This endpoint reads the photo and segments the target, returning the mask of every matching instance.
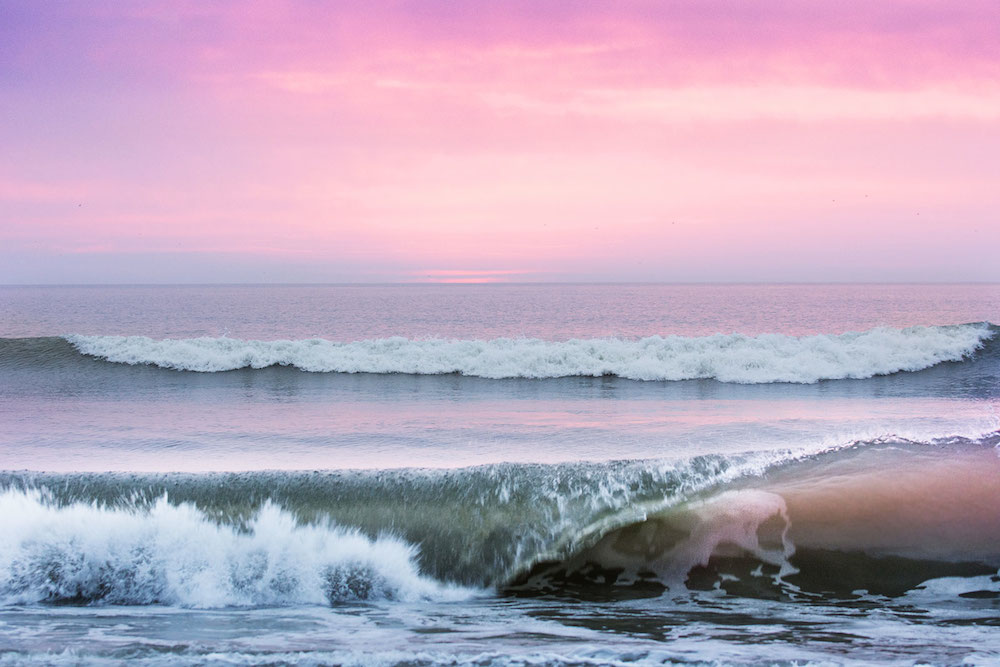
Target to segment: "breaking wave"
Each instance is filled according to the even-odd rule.
[[[630,461],[596,464],[503,464],[464,469],[190,474],[86,473],[0,473],[0,600],[7,604],[50,602],[156,603],[199,607],[337,603],[346,600],[463,598],[487,589],[515,594],[661,594],[665,591],[720,590],[740,595],[813,594],[853,595],[859,589],[885,595],[908,595],[929,579],[960,576],[972,588],[961,595],[1000,598],[1000,432],[975,440],[953,438],[923,443],[891,438],[853,444],[813,454],[775,453],[700,456],[682,462]]]
[[[323,339],[259,341],[226,338],[156,339],[139,336],[69,336],[65,339],[80,353],[111,362],[127,364],[144,364],[182,371],[215,372],[276,366],[287,366],[318,373],[457,374],[493,379],[586,376],[616,376],[632,380],[663,381],[706,379],[749,384],[784,382],[809,383],[831,379],[864,378],[929,368],[939,363],[967,359],[994,337],[997,328],[987,323],[941,326],[919,326],[902,329],[876,328],[865,332],[810,336],[719,334],[703,337],[655,336],[634,340],[612,338],[559,341],[532,339],[459,340],[390,338],[339,343]]]
[[[319,604],[372,599],[433,599],[470,597],[472,591],[444,585],[418,574],[413,546],[393,537],[369,539],[356,532],[328,524],[300,525],[291,514],[267,502],[242,526],[217,524],[191,504],[171,505],[164,496],[144,510],[104,507],[79,502],[60,507],[52,504],[40,491],[7,491],[0,496],[0,598],[6,605],[45,601],[123,604],[169,604],[193,607],[255,606],[298,604]]]

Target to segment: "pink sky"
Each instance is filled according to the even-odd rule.
[[[51,2],[6,1],[0,31],[0,283],[505,281],[610,280],[693,281],[1000,281],[1000,2],[536,2]]]

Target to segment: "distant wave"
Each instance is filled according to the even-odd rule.
[[[65,338],[81,353],[116,363],[153,365],[174,370],[208,372],[287,365],[309,372],[403,374],[459,374],[493,379],[586,376],[616,376],[627,379],[651,381],[706,379],[748,384],[783,382],[810,383],[828,379],[863,378],[929,368],[939,363],[966,359],[996,334],[996,327],[985,323],[944,326],[917,326],[903,329],[877,328],[865,332],[803,336],[722,334],[701,337],[655,336],[634,340],[611,338],[552,341],[524,338],[501,338],[490,340],[405,339],[399,337],[341,343],[322,339],[261,341],[226,338],[156,339],[140,336],[96,336],[70,335]]]

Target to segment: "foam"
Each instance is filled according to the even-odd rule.
[[[601,538],[607,531],[645,519],[648,514],[673,506],[701,490],[759,474],[795,456],[786,450],[735,455],[705,455],[682,461],[625,461],[606,464],[501,464],[445,470],[411,469],[365,471],[268,471],[241,473],[180,474],[118,473],[0,473],[0,486],[23,492],[42,489],[46,503],[69,507],[96,502],[145,514],[168,494],[173,505],[195,504],[203,514],[237,525],[271,501],[303,523],[332,522],[359,528],[369,536],[389,529],[410,544],[419,544],[421,572],[437,580],[484,588],[499,586],[540,561],[561,560]]]
[[[559,341],[501,338],[490,340],[412,340],[400,337],[339,343],[323,339],[260,341],[227,338],[157,339],[142,337],[68,335],[67,340],[81,353],[118,363],[152,365],[175,370],[210,372],[286,365],[310,372],[432,374],[458,374],[488,378],[549,378],[575,376],[617,376],[633,380],[660,381],[707,379],[749,384],[778,382],[811,383],[826,379],[865,378],[905,371],[918,371],[946,361],[959,361],[971,355],[996,333],[988,323],[944,326],[920,326],[903,329],[879,328],[859,333],[808,336],[721,334],[703,337],[655,336],[634,340],[611,338]]]
[[[0,577],[0,602],[78,601],[193,606],[313,604],[360,599],[439,599],[518,584],[540,567],[574,571],[592,562],[633,572],[653,571],[668,585],[683,584],[686,573],[716,557],[753,559],[781,578],[794,573],[798,548],[810,550],[806,577],[844,553],[927,561],[895,575],[928,577],[981,572],[961,565],[973,561],[1000,566],[997,432],[973,441],[957,437],[923,444],[894,439],[855,443],[811,452],[769,452],[695,457],[682,462],[630,461],[595,464],[504,464],[453,470],[290,472],[279,471],[198,475],[89,473],[72,474],[0,473]],[[399,537],[365,538],[390,529]]]
[[[159,603],[201,608],[298,604],[325,604],[348,600],[391,599],[460,599],[471,596],[474,591],[441,584],[420,575],[415,564],[416,548],[392,536],[372,540],[334,525],[299,525],[290,514],[267,502],[242,529],[215,523],[191,504],[171,505],[165,497],[146,510],[101,508],[95,504],[76,503],[61,507],[48,503],[41,492],[8,490],[0,495],[0,599],[5,605],[47,601],[75,601],[133,604]]]

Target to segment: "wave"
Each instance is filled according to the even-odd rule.
[[[355,599],[404,599],[462,597],[488,588],[514,594],[649,594],[707,589],[754,596],[796,593],[853,595],[859,588],[887,595],[909,594],[930,578],[975,577],[971,597],[1000,597],[995,574],[1000,563],[1000,431],[977,440],[954,438],[925,443],[886,438],[807,455],[792,452],[703,456],[680,462],[624,461],[607,464],[495,465],[464,469],[193,474],[65,473],[0,473],[0,598],[9,604],[44,601],[211,606],[317,603]]]
[[[288,512],[266,502],[244,526],[219,525],[190,504],[171,505],[164,496],[145,511],[100,507],[95,504],[76,503],[63,507],[52,506],[41,492],[8,491],[0,495],[0,543],[0,600],[7,604],[46,601],[75,602],[101,601],[112,604],[172,604],[194,607],[248,606],[327,603],[351,600],[467,598],[473,593],[420,576],[413,560],[417,549],[401,540],[389,536],[373,540],[331,524],[300,525]]]
[[[952,576],[968,580],[961,594],[1000,599],[1000,577],[995,576],[1000,565],[1000,464],[995,435],[972,447],[955,441],[942,448],[907,442],[859,443],[851,447],[772,468],[763,476],[650,513],[645,519],[604,532],[596,543],[574,551],[568,558],[538,563],[512,582],[516,590],[555,592],[570,586],[590,591],[612,587],[722,590],[732,594],[775,596],[790,593],[853,596],[860,590],[879,595],[900,596],[916,590],[928,580]]]
[[[96,336],[70,335],[65,338],[79,353],[111,362],[208,373],[241,369],[286,366],[317,373],[456,374],[493,379],[615,376],[631,380],[662,381],[713,379],[725,382],[750,384],[784,382],[807,383],[833,379],[861,379],[907,371],[919,371],[944,362],[966,360],[995,336],[997,328],[987,322],[961,325],[912,327],[903,329],[877,328],[865,332],[810,336],[719,334],[703,337],[655,336],[634,340],[612,338],[559,341],[532,339],[455,340],[390,338],[339,343],[323,339],[266,341],[241,340],[228,338],[156,339],[140,336]]]

